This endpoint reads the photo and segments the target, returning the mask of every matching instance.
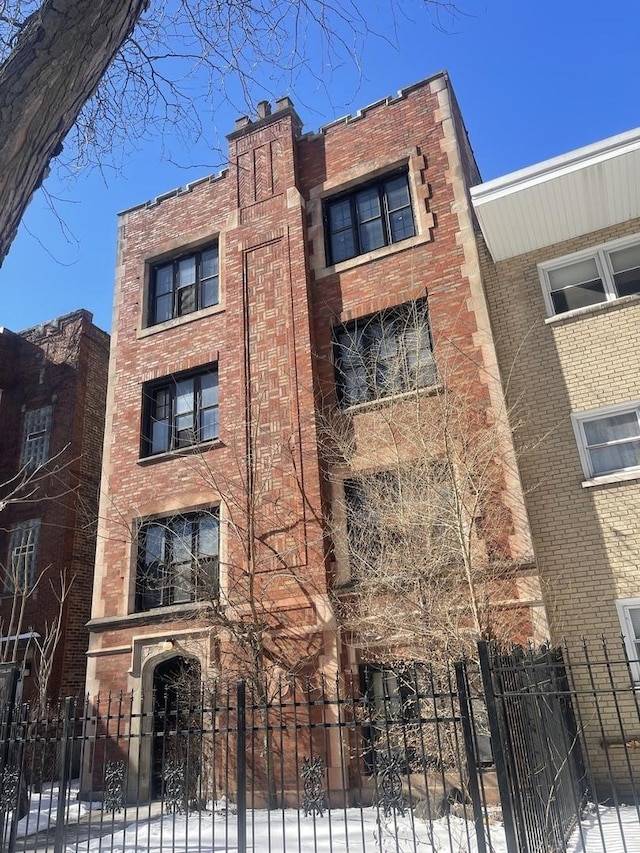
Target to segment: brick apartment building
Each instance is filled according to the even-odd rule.
[[[447,74],[439,74],[314,133],[305,133],[289,98],[261,104],[257,120],[240,119],[229,137],[229,169],[127,211],[120,215],[116,288],[99,533],[88,659],[87,692],[144,689],[147,693],[186,659],[204,676],[245,671],[260,659],[265,674],[351,670],[376,656],[369,639],[337,631],[336,599],[354,594],[351,572],[353,524],[340,537],[341,507],[356,505],[357,482],[389,468],[388,452],[375,437],[388,401],[420,400],[431,420],[438,417],[443,387],[473,402],[466,436],[495,430],[493,497],[504,519],[495,535],[485,519],[473,524],[488,561],[498,546],[513,570],[491,588],[503,610],[515,616],[517,636],[535,636],[543,615],[510,434],[500,426],[504,405],[488,319],[468,188],[480,180]],[[335,414],[351,436],[350,451],[339,461],[323,431]],[[406,373],[386,386],[400,359]],[[411,462],[411,442],[400,451],[404,466]],[[386,369],[381,339],[394,351]]]
[[[640,685],[640,526],[640,351],[638,344],[640,312],[640,131],[636,129],[476,187],[472,193],[482,232],[483,273],[500,366],[509,379],[506,395],[518,425],[515,438],[537,562],[553,640],[568,639],[577,650],[583,637],[594,643],[593,657],[603,636],[614,658],[621,657],[620,638],[622,633],[631,667],[612,667],[596,686],[611,687],[613,677],[628,686],[630,678]],[[623,718],[630,731],[637,727],[637,704],[632,692],[600,711],[614,733]],[[631,768],[621,756],[613,769],[626,782]],[[579,682],[586,695],[595,695],[584,670]],[[592,744],[592,754],[605,764],[600,742]]]
[[[60,638],[53,659],[47,694],[52,698],[83,693],[86,664],[85,651],[88,640],[87,623],[90,613],[109,348],[109,336],[93,324],[90,312],[80,310],[19,333],[0,328],[0,577],[1,660],[22,662],[22,697],[33,699],[44,685],[39,650],[60,610],[57,600],[62,572],[71,589],[62,614]]]

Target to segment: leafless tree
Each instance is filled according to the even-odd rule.
[[[62,636],[64,607],[73,583],[62,569],[54,578],[49,565],[37,576],[32,578],[29,554],[38,544],[30,540],[36,532],[29,531],[27,540],[21,544],[23,553],[16,555],[10,554],[7,563],[0,562],[0,584],[10,602],[6,617],[0,620],[0,634],[3,638],[0,647],[0,660],[4,663],[32,659],[36,686],[35,700],[40,708],[44,708],[47,702],[54,659]],[[60,500],[74,490],[63,473],[69,462],[59,463],[69,448],[65,448],[41,465],[24,464],[12,479],[0,486],[0,529],[2,529],[2,512],[9,507],[19,504],[39,503],[43,500]],[[53,596],[58,605],[51,620],[36,628],[26,622],[27,603],[38,591]],[[30,648],[35,650],[30,656]],[[48,592],[43,592],[48,585]]]
[[[211,508],[143,522],[137,533],[145,558],[139,561],[137,579],[139,592],[174,602],[195,603],[189,619],[213,629],[218,654],[213,681],[244,679],[256,713],[265,716],[261,761],[255,772],[264,774],[264,792],[275,803],[274,761],[279,747],[271,742],[272,700],[291,687],[293,678],[308,675],[322,650],[320,629],[316,634],[296,630],[299,611],[314,612],[316,598],[322,594],[318,565],[323,568],[322,558],[309,561],[309,553],[323,548],[321,526],[312,524],[318,538],[314,542],[302,508],[306,500],[296,469],[295,450],[287,439],[273,438],[266,419],[267,406],[254,398],[251,422],[231,431],[225,440],[228,452],[223,464],[213,455],[195,445],[185,448],[182,463],[191,481],[199,484],[200,491],[211,496]],[[160,536],[170,536],[173,565],[160,567],[147,557],[156,546],[149,547],[149,523]],[[184,671],[177,694],[185,696],[192,694],[194,670]],[[215,538],[218,525],[224,528],[224,553],[219,560]],[[204,677],[205,689],[215,689],[209,677],[198,668],[196,678]],[[193,523],[198,524],[199,534],[194,536]]]
[[[508,475],[516,476],[513,457],[504,451],[511,441],[506,411],[492,411],[482,390],[479,368],[446,342],[440,342],[434,361],[425,304],[414,303],[411,309],[381,323],[378,315],[337,340],[336,363],[343,407],[325,408],[321,426],[324,453],[333,484],[332,527],[338,573],[337,606],[351,640],[382,660],[443,660],[473,646],[475,638],[504,636],[511,628],[500,605],[513,596],[512,584],[522,556],[512,550],[515,522],[512,506],[504,500]]]
[[[76,130],[71,144],[81,161],[104,161],[105,145],[119,148],[128,141],[145,138],[151,130],[169,126],[184,139],[199,134],[201,105],[210,102],[213,94],[236,90],[250,103],[250,91],[269,89],[269,79],[278,78],[278,85],[292,85],[299,74],[316,68],[320,86],[326,69],[358,56],[367,33],[370,13],[353,0],[100,0],[0,0],[0,195],[3,201],[0,213],[0,264],[8,251],[27,204],[48,173],[50,161],[58,156],[72,127]],[[424,0],[426,7],[455,13],[454,5],[444,0]],[[402,9],[404,0],[389,0],[391,10]],[[320,54],[316,65],[307,44]],[[196,85],[201,101],[193,97]]]

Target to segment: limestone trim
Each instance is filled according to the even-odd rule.
[[[449,168],[444,175],[455,198],[453,212],[457,214],[459,229],[456,238],[464,253],[464,261],[460,274],[467,279],[471,293],[469,308],[476,320],[477,330],[474,335],[474,342],[480,352],[481,376],[486,385],[496,422],[504,426],[500,431],[500,446],[506,489],[504,493],[505,504],[510,509],[515,533],[510,537],[513,555],[517,558],[526,559],[534,552],[525,508],[523,488],[518,469],[514,444],[507,420],[507,406],[501,380],[494,340],[482,278],[479,254],[470,201],[466,191],[460,147],[456,131],[453,96],[446,79],[436,79],[431,84],[431,91],[438,96],[439,111],[437,117],[442,124],[443,132],[441,148],[448,158]]]
[[[313,187],[309,192],[309,203],[307,207],[311,223],[307,230],[308,238],[312,245],[310,265],[316,280],[324,278],[432,241],[432,232],[435,222],[428,203],[429,185],[421,179],[427,168],[426,158],[413,146],[401,157],[384,161],[380,157],[359,163],[349,169],[336,174],[326,181]],[[354,189],[362,183],[382,177],[399,169],[407,169],[413,214],[417,232],[415,236],[348,259],[332,265],[327,265],[325,235],[323,217],[323,201],[333,195]]]
[[[183,236],[166,241],[160,250],[142,260],[138,279],[142,289],[138,298],[139,310],[136,338],[140,340],[158,333],[207,317],[225,312],[225,269],[224,258],[226,238],[225,231],[219,229],[213,231],[208,227],[192,235],[190,240],[185,241]],[[219,300],[217,304],[159,323],[148,325],[149,304],[153,267],[184,254],[204,248],[211,244],[218,244],[218,270]]]

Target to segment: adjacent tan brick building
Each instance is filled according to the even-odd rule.
[[[511,416],[534,547],[553,640],[567,639],[578,656],[582,637],[591,642],[594,659],[600,655],[600,637],[604,637],[614,659],[621,659],[621,633],[631,662],[630,673],[616,672],[621,684],[640,681],[638,659],[640,632],[640,349],[637,338],[640,319],[640,198],[638,187],[640,132],[636,130],[476,187],[472,193],[482,232],[479,242],[492,326]],[[606,710],[615,731],[617,713],[627,714],[627,731],[636,731],[637,718],[631,694]],[[594,745],[594,759],[605,761],[600,744]],[[584,671],[581,685],[587,692],[591,689]]]

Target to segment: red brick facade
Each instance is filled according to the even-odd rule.
[[[52,587],[59,591],[59,578],[63,571],[72,588],[64,606],[62,634],[55,654],[48,692],[51,697],[83,694],[88,637],[87,622],[90,614],[97,521],[98,490],[100,477],[109,344],[109,336],[93,324],[91,313],[81,310],[17,334],[5,329],[0,330],[0,413],[2,437],[0,453],[0,501],[13,492],[16,499],[0,510],[0,563],[3,573],[0,596],[0,615],[3,638],[25,635],[22,640],[2,642],[3,660],[25,659],[30,663],[24,676],[23,697],[33,698],[38,680],[39,656],[36,640],[42,644],[59,608]],[[25,598],[23,611],[20,615],[22,596],[11,594],[12,531],[31,521],[39,522],[33,569],[34,589]],[[25,424],[31,412],[50,408],[50,424],[46,432],[47,452],[41,468],[24,469]],[[14,492],[22,470],[28,479],[23,489]],[[31,631],[39,637],[28,638]]]
[[[449,362],[451,376],[473,396],[483,424],[503,405],[482,287],[467,186],[478,177],[447,75],[439,75],[315,134],[302,135],[300,120],[287,98],[254,122],[242,121],[229,138],[229,169],[121,215],[101,512],[87,684],[89,692],[152,686],[154,665],[176,654],[197,658],[206,673],[231,672],[239,656],[250,654],[251,639],[237,652],[237,620],[263,625],[267,656],[277,671],[335,668],[342,656],[330,590],[337,571],[326,522],[331,500],[331,475],[318,443],[317,411],[335,402],[332,326],[426,296],[436,353]],[[236,629],[206,615],[198,601],[136,612],[135,593],[139,522],[210,509],[220,513],[220,584],[236,622]],[[412,237],[332,265],[327,265],[323,200],[398,170],[407,175],[416,232]],[[216,364],[219,384],[220,437],[194,450],[145,456],[145,391],[170,376]],[[148,323],[154,270],[174,258],[218,244],[220,261],[220,303],[155,325]],[[508,547],[515,564],[531,558],[517,476],[504,467],[497,501],[509,512]],[[523,594],[515,582],[509,598],[537,605],[537,595]],[[520,633],[535,634],[530,610],[524,606]],[[504,435],[504,458],[512,452],[509,436]]]

